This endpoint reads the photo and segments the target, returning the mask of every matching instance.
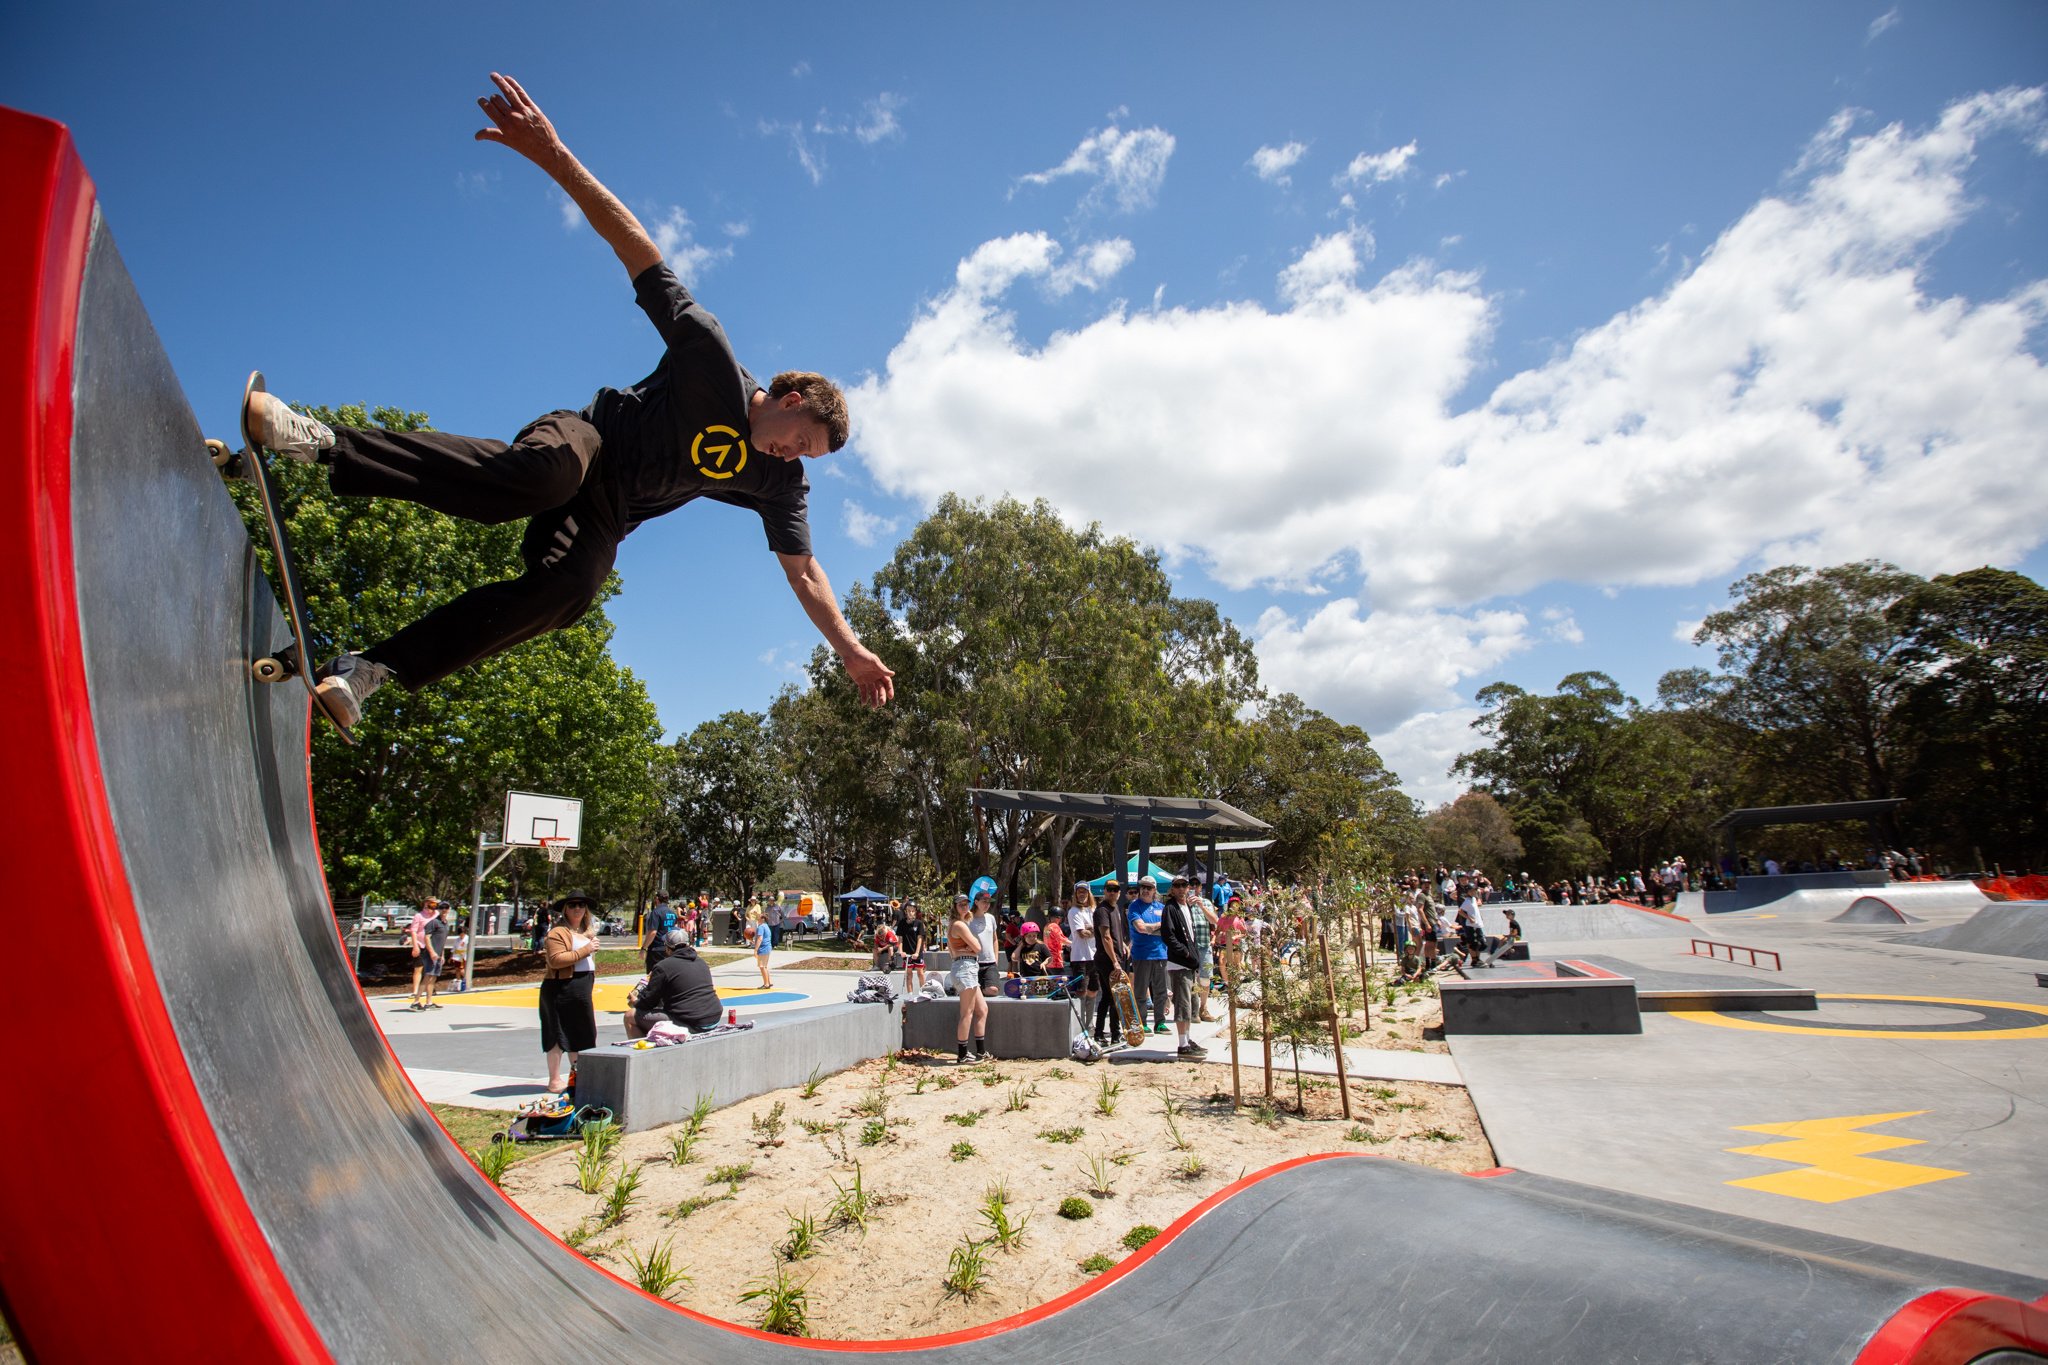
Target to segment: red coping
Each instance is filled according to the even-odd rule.
[[[1853,1365],[1963,1365],[1984,1354],[2001,1350],[2021,1350],[2048,1354],[2048,1297],[2031,1305],[2007,1297],[1955,1289],[1942,1289],[1927,1293],[1907,1304],[1880,1327],[1857,1356]]]
[[[62,124],[0,108],[0,178],[16,207],[0,219],[0,450],[0,583],[0,688],[8,697],[11,783],[0,784],[0,826],[25,864],[21,881],[53,899],[67,931],[66,972],[21,971],[5,996],[14,1037],[39,1037],[89,1000],[98,1017],[88,1044],[67,1053],[63,1125],[7,1124],[8,1167],[20,1173],[48,1166],[61,1127],[64,1161],[77,1170],[120,1170],[120,1195],[80,1208],[71,1181],[28,1179],[0,1181],[0,1226],[66,1229],[62,1256],[43,1239],[19,1235],[0,1241],[0,1273],[12,1317],[35,1358],[98,1359],[108,1345],[107,1274],[120,1275],[119,1316],[161,1341],[204,1341],[208,1352],[230,1359],[322,1362],[329,1357],[248,1207],[180,1050],[154,974],[121,858],[97,749],[77,615],[72,535],[73,376],[79,304],[93,221],[94,189]],[[140,1254],[155,1270],[121,1275]]]
[[[1690,918],[1667,911],[1640,904],[1632,901],[1611,897],[1607,904],[1622,906],[1642,912],[1688,923],[1692,922]]]

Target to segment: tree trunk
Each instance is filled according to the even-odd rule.
[[[1239,1039],[1236,994],[1236,983],[1226,969],[1224,974],[1225,980],[1232,1077],[1232,1103],[1234,1112],[1241,1107],[1241,1079],[1239,1059]]]
[[[1367,934],[1373,927],[1372,917],[1359,910],[1354,910],[1353,916],[1355,932],[1358,936],[1357,943],[1364,1028],[1371,1028],[1371,1005],[1372,997],[1369,971]]]
[[[1263,1054],[1264,1060],[1264,1096],[1270,1102],[1273,1092],[1272,1051],[1272,1039],[1269,1007],[1271,955],[1262,943],[1260,949],[1260,979],[1261,989],[1260,1012]]]
[[[1326,935],[1319,927],[1317,936],[1325,980],[1329,1022],[1332,1036],[1343,1115],[1347,1121],[1353,1117],[1348,1089],[1348,1078],[1343,1046],[1343,1039],[1334,992],[1334,981]]]

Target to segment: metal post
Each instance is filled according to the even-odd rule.
[[[514,851],[515,846],[494,841],[490,831],[479,831],[472,886],[469,944],[465,959],[463,989],[466,993],[471,988],[481,933],[481,896],[484,877]],[[490,848],[503,849],[497,858],[486,864],[485,853]]]

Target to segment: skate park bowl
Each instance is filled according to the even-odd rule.
[[[1987,903],[1966,921],[1899,937],[1896,942],[1990,955],[2048,960],[2048,901]]]
[[[1863,897],[1876,897],[1908,913],[1972,908],[1989,903],[1982,890],[1971,881],[1891,881],[1881,872],[1847,872],[1740,877],[1733,889],[1684,894],[1680,909],[1713,915],[1761,910],[1779,913],[1821,912],[1834,917]]]
[[[22,863],[16,880],[46,898],[65,935],[63,971],[26,970],[6,997],[14,1035],[32,1042],[90,1001],[90,1032],[32,1059],[62,1112],[7,1125],[11,1178],[0,1185],[0,1291],[29,1358],[43,1363],[205,1354],[249,1361],[555,1360],[567,1352],[724,1365],[827,1360],[850,1352],[905,1362],[1127,1361],[1134,1349],[1176,1360],[1352,1361],[1375,1341],[1383,1358],[1425,1361],[1963,1361],[2048,1354],[2048,1282],[1519,1172],[1469,1178],[1367,1157],[1304,1159],[1250,1174],[1195,1208],[1117,1268],[1016,1318],[916,1342],[809,1342],[771,1336],[665,1305],[574,1253],[502,1198],[432,1119],[366,1009],[342,947],[322,871],[307,762],[311,717],[302,687],[256,683],[248,662],[283,639],[284,620],[62,126],[0,109],[0,167],[17,207],[0,227],[0,417],[5,426],[0,663],[12,709],[13,770],[0,809]],[[1408,1258],[1367,1256],[1391,1227],[1423,1228],[1463,1289],[1455,1298],[1416,1294]]]

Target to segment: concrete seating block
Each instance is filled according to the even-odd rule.
[[[840,1003],[819,1008],[761,1015],[751,1030],[692,1039],[681,1044],[645,1049],[605,1046],[580,1054],[577,1102],[609,1107],[626,1131],[642,1131],[678,1121],[687,1116],[700,1095],[709,1094],[718,1108],[771,1091],[802,1084],[814,1071],[829,1075],[901,1047],[901,1022],[897,1009],[877,1004]]]
[[[986,1043],[997,1059],[1018,1058],[1056,1059],[1069,1057],[1072,1042],[1082,1031],[1072,1002],[1043,1000],[1012,1000],[1000,997],[989,1000]],[[955,1050],[960,1005],[957,999],[908,1002],[904,1007],[903,1046],[950,1054]]]

